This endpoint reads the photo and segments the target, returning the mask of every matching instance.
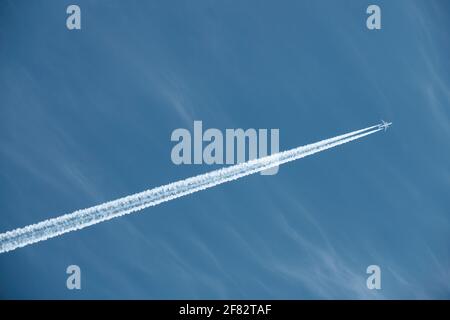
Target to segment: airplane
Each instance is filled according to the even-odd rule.
[[[384,120],[380,120],[382,121],[382,124],[379,124],[378,127],[380,129],[384,129],[384,131],[386,131],[388,127],[389,128],[392,124],[392,122],[385,122]]]

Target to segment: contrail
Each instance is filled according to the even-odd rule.
[[[289,150],[209,172],[148,190],[105,203],[47,220],[0,234],[0,253],[6,252],[57,236],[127,214],[199,191],[230,181],[296,160],[372,134],[383,129],[382,125],[377,125],[355,131]]]

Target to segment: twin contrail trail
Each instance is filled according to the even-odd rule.
[[[386,128],[381,125],[377,125],[355,131],[317,142],[242,163],[185,179],[98,205],[37,223],[0,234],[0,253],[6,252],[73,231],[134,212],[199,191],[233,180],[278,166],[285,163],[299,159],[372,134]]]

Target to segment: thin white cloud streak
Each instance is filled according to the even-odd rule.
[[[74,212],[0,234],[0,253],[6,252],[73,231],[134,212],[202,190],[274,167],[353,141],[382,130],[378,125],[366,128],[289,150],[206,173],[158,187],[95,206],[85,209],[78,210]]]

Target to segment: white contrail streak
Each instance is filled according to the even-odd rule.
[[[6,252],[54,237],[117,217],[121,216],[202,190],[230,181],[287,163],[366,136],[382,130],[379,125],[366,128],[289,150],[217,170],[158,187],[95,206],[47,220],[0,234],[0,253]]]

